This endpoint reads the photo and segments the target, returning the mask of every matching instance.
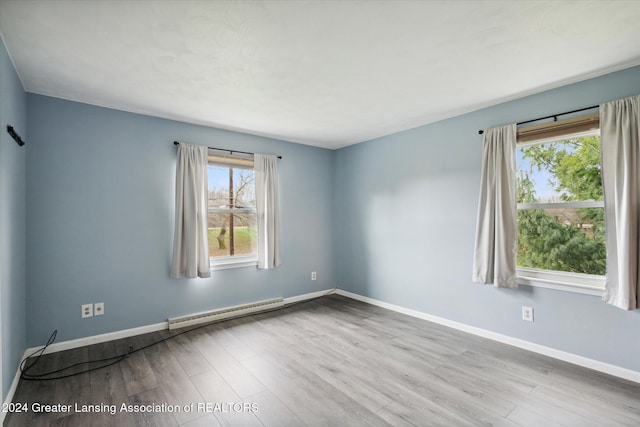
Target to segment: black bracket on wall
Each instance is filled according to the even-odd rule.
[[[7,132],[9,133],[19,146],[23,146],[25,145],[25,141],[23,141],[21,137],[17,134],[12,126],[8,125],[7,126]]]

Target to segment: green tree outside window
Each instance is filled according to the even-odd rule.
[[[603,201],[600,161],[600,143],[598,135],[585,137],[521,147],[519,157],[527,167],[519,167],[517,179],[517,203],[551,203],[554,208],[527,208],[518,210],[518,266],[549,270],[600,275],[604,275],[606,259],[604,209],[600,207],[590,208],[579,208],[563,207],[562,202]],[[546,178],[548,186],[554,190],[554,195],[549,199],[540,198],[536,193],[536,177],[538,180]]]

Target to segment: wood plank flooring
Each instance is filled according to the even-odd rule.
[[[640,385],[353,300],[332,295],[281,310],[210,325],[136,352],[114,366],[57,381],[20,381],[13,402],[26,403],[30,411],[8,414],[4,426],[368,426],[634,426],[640,425]],[[177,332],[164,331],[47,355],[41,359],[40,371],[54,370],[69,364],[113,356],[171,336]],[[72,405],[61,412],[33,412],[33,404]],[[101,409],[97,412],[82,412],[83,406]],[[123,404],[128,408],[138,408],[139,412],[122,411]]]

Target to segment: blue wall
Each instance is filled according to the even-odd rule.
[[[631,369],[640,371],[640,338],[640,312],[625,312],[605,304],[598,297],[525,286],[515,290],[499,289],[470,282],[481,164],[482,138],[477,130],[584,107],[640,93],[640,66],[564,87],[342,149],[336,152],[334,202],[336,283],[339,288],[401,306]],[[535,307],[535,323],[520,321],[522,305]]]
[[[32,94],[28,94],[29,139],[27,185],[28,304],[30,313],[27,326],[29,346],[42,345],[55,327],[60,341],[162,322],[169,317],[281,296],[290,297],[333,287],[332,220],[333,151],[108,109]],[[172,249],[176,150],[173,140],[246,151],[281,154],[284,158],[279,162],[282,223],[283,266],[265,272],[254,267],[214,271],[210,279],[173,280],[168,277]],[[105,315],[81,320],[80,304],[105,302]],[[310,271],[318,271],[318,281],[310,281]]]
[[[2,360],[2,376],[1,393],[3,401],[14,377],[25,348],[26,336],[25,298],[26,280],[25,276],[26,254],[25,240],[26,220],[26,153],[28,146],[20,147],[6,131],[6,125],[12,125],[23,138],[28,141],[27,126],[26,95],[1,38],[0,39],[0,260],[0,291],[1,315],[0,319]]]

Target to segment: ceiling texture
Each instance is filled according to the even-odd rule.
[[[552,1],[501,0],[397,1],[331,1],[51,0],[0,0],[0,31],[26,91],[106,107],[334,149],[354,144],[628,67],[640,64],[640,0]]]

